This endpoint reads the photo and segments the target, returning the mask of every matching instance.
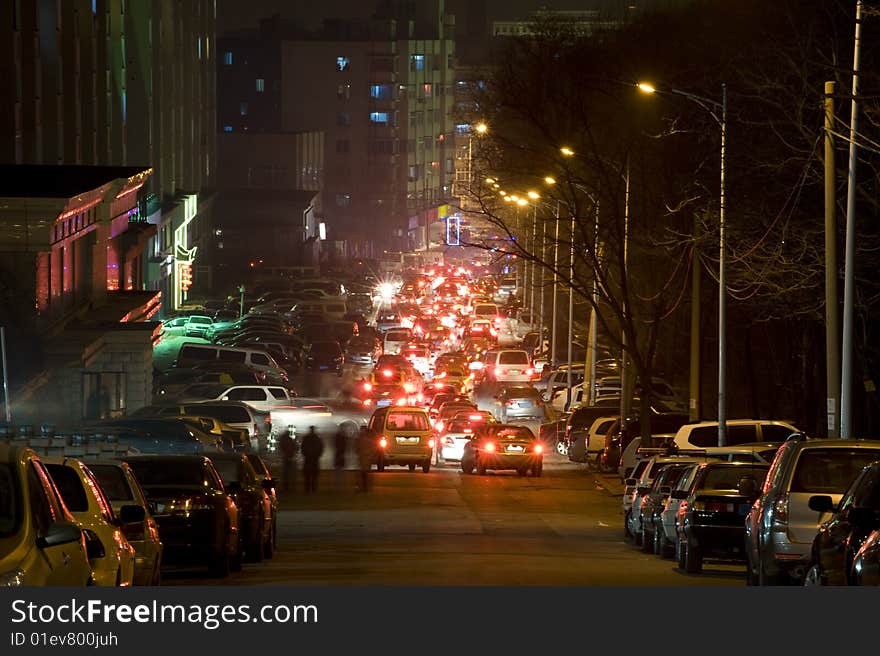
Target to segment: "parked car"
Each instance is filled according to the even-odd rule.
[[[543,445],[527,427],[507,424],[492,424],[487,426],[476,437],[464,446],[461,461],[462,472],[469,475],[475,471],[479,475],[483,475],[490,470],[514,470],[521,476],[531,473],[535,477],[540,477],[543,469]]]
[[[86,464],[97,479],[101,488],[121,523],[122,532],[135,550],[134,574],[133,585],[161,585],[161,568],[163,547],[158,526],[150,511],[150,505],[133,472],[127,463],[120,461],[94,461]],[[132,519],[131,512],[128,508],[133,505],[142,507],[144,516],[142,521],[126,521]]]
[[[239,510],[225,488],[219,475],[210,460],[203,456],[171,455],[151,456],[132,456],[126,459],[155,510],[153,515],[158,524],[164,545],[163,568],[170,566],[207,566],[211,575],[225,577],[231,571],[240,571],[243,557],[239,523]]]
[[[267,482],[261,482],[246,455],[238,453],[233,454],[225,453],[211,455],[211,461],[221,478],[226,490],[234,501],[239,512],[239,530],[245,555],[251,562],[259,562],[266,558],[271,558],[274,552],[272,503],[267,490],[272,485]]]
[[[744,443],[763,442],[769,442],[782,443],[790,436],[799,432],[793,425],[785,421],[749,419],[726,420],[726,446],[733,446]],[[683,425],[676,431],[673,442],[678,449],[684,450],[718,446],[718,421],[708,421],[697,423],[687,423]]]
[[[140,523],[144,521],[146,511],[140,505],[132,504],[125,506],[125,510],[118,519],[109,501],[104,494],[98,480],[86,465],[77,459],[61,457],[48,457],[43,459],[47,469],[71,514],[85,533],[89,559],[92,568],[94,583],[100,586],[130,586],[134,581],[135,549],[128,541],[121,528],[123,523]]]
[[[880,461],[876,461],[863,468],[836,505],[829,495],[812,495],[808,502],[810,509],[822,513],[832,513],[831,518],[822,524],[813,540],[809,565],[804,580],[804,585],[852,585],[856,583],[854,565],[855,557],[872,532],[880,529]]]
[[[85,586],[94,582],[85,535],[67,508],[53,481],[35,451],[28,447],[0,443],[0,586]]]
[[[342,348],[338,342],[334,340],[328,340],[324,341],[315,341],[310,344],[306,352],[305,361],[305,369],[309,372],[334,372],[341,377],[343,372],[344,356]]]
[[[271,527],[273,551],[277,548],[277,519],[279,504],[277,493],[277,481],[272,475],[266,462],[258,455],[254,453],[245,453],[256,474],[258,480],[270,499],[272,515]]]
[[[864,542],[854,558],[852,570],[853,574],[853,581],[854,585],[880,587],[880,530],[874,530]]]
[[[816,495],[828,495],[836,506],[850,484],[864,467],[880,457],[880,441],[825,439],[808,439],[798,433],[781,444],[771,466],[771,474],[765,482],[761,494],[746,518],[746,542],[748,561],[748,582],[754,585],[775,585],[802,582],[810,564],[813,541],[822,523],[829,518],[828,514],[809,508],[809,498]]]
[[[567,456],[570,461],[584,463],[595,460],[602,450],[605,443],[605,436],[610,428],[617,422],[617,416],[612,414],[596,418],[586,432],[573,432],[572,440],[568,446]]]
[[[181,392],[180,404],[198,403],[204,401],[237,401],[245,403],[263,412],[269,412],[272,408],[288,404],[295,395],[291,393],[289,389],[281,386],[255,385],[235,385],[231,386],[214,384],[196,384],[188,387]]]
[[[704,559],[717,559],[739,562],[746,561],[743,520],[760,491],[760,486],[770,468],[766,465],[753,463],[710,462],[702,465],[696,475],[685,504],[680,507],[676,520],[677,536],[676,551],[679,568],[689,573],[701,573]]]
[[[212,417],[217,419],[234,429],[246,431],[251,444],[251,448],[259,449],[261,440],[265,440],[270,431],[270,413],[262,412],[247,403],[239,401],[204,401],[193,403],[177,403],[170,405],[147,406],[132,413],[132,418],[166,418],[184,416],[196,417],[203,416]]]
[[[207,330],[213,324],[213,320],[210,316],[196,315],[192,315],[188,317],[184,327],[184,335],[187,337],[191,337],[206,338]]]
[[[358,336],[349,341],[346,347],[345,352],[346,361],[358,366],[366,366],[373,367],[376,363],[382,353],[382,347],[381,343],[377,338],[370,336]]]
[[[663,555],[675,547],[673,542],[667,542],[663,528],[661,515],[672,490],[679,480],[691,467],[691,463],[669,463],[662,467],[653,481],[651,486],[644,494],[640,504],[640,516],[637,522],[641,528],[641,535],[638,541],[643,552]]]

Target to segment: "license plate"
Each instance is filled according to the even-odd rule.
[[[510,372],[512,374],[517,374],[521,373],[521,370],[517,369],[511,369]]]
[[[383,407],[391,405],[391,400],[389,399],[385,399],[377,401],[377,407]]]
[[[518,404],[520,408],[529,408],[532,406],[531,402],[519,402],[519,404]]]
[[[320,365],[319,370],[327,370],[328,368],[328,366],[326,365]]]
[[[396,441],[398,444],[411,445],[418,444],[420,440],[419,441],[419,437],[396,437]]]
[[[519,453],[523,451],[523,447],[521,446],[516,445],[506,446],[506,451],[509,452]]]

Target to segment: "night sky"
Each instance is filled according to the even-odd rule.
[[[287,18],[296,18],[308,25],[316,25],[324,18],[369,18],[377,3],[373,0],[217,0],[217,30],[220,35],[229,30],[252,27],[256,27],[260,19],[277,13]],[[555,9],[590,9],[609,4],[620,4],[612,0],[486,0],[489,20],[526,18],[531,12],[543,6]],[[447,10],[461,20],[459,14],[476,0],[447,0]]]

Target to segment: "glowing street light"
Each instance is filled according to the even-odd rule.
[[[557,182],[555,178],[551,176],[547,176],[544,178],[544,182],[549,185],[553,185]]]
[[[528,191],[527,194],[530,199],[535,200],[540,199],[540,194],[534,191]]]
[[[652,94],[656,92],[656,88],[650,84],[645,82],[641,82],[637,84],[638,88],[645,93]]]
[[[486,123],[480,122],[481,123],[477,123],[474,127],[474,130],[479,134],[484,134],[488,132],[488,127]]]
[[[560,148],[560,150],[561,154],[567,157],[572,157],[575,153],[570,147],[564,146]]]

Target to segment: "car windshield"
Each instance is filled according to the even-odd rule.
[[[21,520],[21,502],[14,472],[11,466],[7,464],[0,464],[0,538],[14,535],[18,530]]]
[[[499,357],[499,364],[509,365],[516,364],[529,365],[529,356],[523,351],[503,351]]]
[[[340,345],[336,342],[314,342],[311,347],[311,352],[316,353],[336,354],[340,352]]]
[[[424,431],[429,429],[428,420],[426,415],[422,413],[412,412],[390,412],[385,423],[388,430],[405,430]]]
[[[408,340],[410,335],[407,331],[389,331],[386,336],[386,341],[400,342]]]
[[[166,486],[192,486],[203,487],[205,483],[205,477],[201,462],[192,460],[176,461],[167,459],[159,460],[149,460],[145,459],[129,462],[138,480],[146,492],[151,488]]]
[[[733,490],[738,489],[739,481],[743,478],[752,478],[760,484],[764,479],[769,467],[749,467],[733,466],[723,467],[709,467],[706,472],[700,484],[700,489]]]
[[[111,501],[130,501],[134,499],[131,488],[129,486],[124,472],[120,467],[113,465],[90,465],[91,472],[93,472],[106,496]]]
[[[506,440],[527,440],[535,438],[528,428],[522,427],[509,427],[507,428],[501,429],[494,432],[493,437]]]
[[[803,449],[797,463],[791,486],[791,493],[842,494],[866,465],[880,458],[880,449],[817,448]]]
[[[528,387],[520,387],[516,388],[509,388],[506,394],[507,398],[537,398],[540,394],[536,389]]]

